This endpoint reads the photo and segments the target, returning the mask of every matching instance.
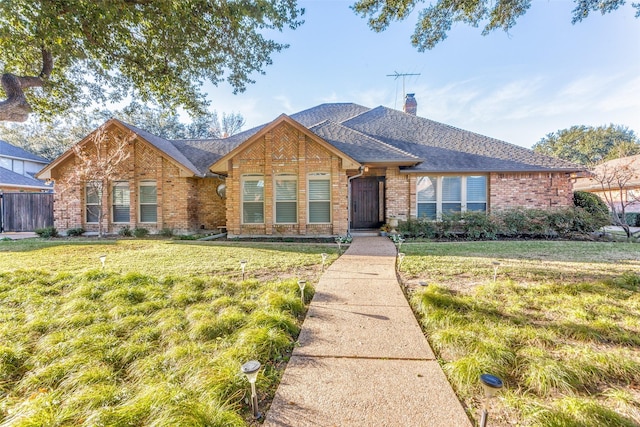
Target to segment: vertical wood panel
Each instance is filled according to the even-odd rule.
[[[3,231],[12,232],[33,231],[39,228],[53,226],[53,193],[3,193],[3,199],[2,222]]]

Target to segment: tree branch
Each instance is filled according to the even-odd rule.
[[[42,59],[43,61],[42,70],[39,76],[17,76],[11,73],[6,73],[1,76],[0,81],[8,99],[0,102],[0,121],[9,121],[22,122],[26,121],[32,110],[25,96],[24,89],[35,87],[42,87],[46,79],[48,79],[53,69],[53,56],[49,50],[42,48]]]

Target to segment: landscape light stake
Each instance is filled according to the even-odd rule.
[[[398,264],[397,268],[399,272],[401,268],[401,265],[405,256],[405,253],[398,253]]]
[[[104,271],[106,259],[106,255],[102,254],[104,255],[100,255],[99,257],[100,263],[101,261],[102,268]]]
[[[326,253],[321,253],[322,261],[322,270],[324,273],[325,265],[326,261],[328,257],[328,254]]]
[[[493,279],[494,283],[496,282],[497,278],[497,272],[500,265],[500,263],[496,261],[492,262],[492,263],[494,267],[494,275]]]
[[[242,365],[241,372],[245,375],[251,386],[252,410],[254,418],[257,419],[261,417],[261,415],[258,410],[258,403],[256,389],[256,384],[257,376],[261,366],[260,362],[256,360],[251,360]]]
[[[304,291],[306,284],[306,280],[299,280],[298,283],[301,293],[301,302],[304,308],[305,304]]]
[[[244,282],[245,278],[245,269],[247,264],[247,260],[241,260],[240,263],[241,268],[242,272],[242,279]]]
[[[493,375],[487,374],[481,374],[480,379],[481,383],[484,390],[485,396],[482,415],[479,427],[486,427],[488,419],[488,414],[489,400],[496,396],[497,392],[503,387],[503,383],[501,379]]]

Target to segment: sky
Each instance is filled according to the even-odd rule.
[[[273,64],[265,68],[265,74],[252,76],[256,81],[243,94],[234,95],[228,83],[203,88],[217,113],[240,113],[246,120],[245,129],[269,122],[283,113],[290,114],[327,102],[351,102],[374,108],[380,105],[401,110],[403,103],[403,79],[386,76],[395,73],[412,73],[420,75],[404,77],[404,92],[415,93],[420,116],[529,148],[548,134],[577,125],[598,126],[612,124],[627,126],[640,136],[640,19],[634,17],[636,11],[629,4],[607,15],[593,13],[579,24],[571,25],[573,0],[533,0],[529,10],[508,33],[499,30],[482,37],[482,28],[474,28],[462,23],[454,24],[447,38],[430,51],[420,52],[411,45],[410,38],[417,20],[417,11],[405,21],[395,22],[384,32],[376,33],[369,29],[365,19],[355,14],[349,7],[353,2],[345,0],[301,0],[298,5],[305,8],[304,24],[295,30],[287,29],[273,37],[276,41],[289,44],[289,48],[272,56]]]

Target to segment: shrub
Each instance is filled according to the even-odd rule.
[[[466,212],[461,216],[460,225],[467,239],[473,240],[484,239],[495,240],[500,229],[500,225],[495,217],[485,212]]]
[[[138,238],[146,237],[149,233],[149,230],[145,228],[141,227],[135,227],[133,230],[133,235]]]
[[[78,228],[72,228],[67,230],[66,235],[71,237],[75,237],[80,236],[86,231],[85,229],[81,227],[76,227]]]
[[[608,215],[609,210],[606,204],[600,197],[595,194],[589,192],[581,191],[575,191],[573,194],[573,200],[574,206],[579,207],[584,209],[588,212],[592,214],[603,214]]]
[[[35,230],[35,232],[39,237],[46,238],[50,238],[59,237],[59,234],[56,228],[52,226],[49,227],[41,228]]]
[[[431,238],[435,237],[436,233],[436,228],[434,222],[424,218],[416,219],[411,218],[406,221],[399,221],[399,224],[396,230],[401,234],[406,237],[415,238]]]
[[[164,237],[169,237],[169,238],[174,236],[174,232],[173,229],[166,227],[164,228],[162,228],[158,234]]]
[[[133,236],[133,232],[129,226],[127,225],[122,227],[121,227],[119,231],[118,230],[118,235],[121,236],[125,237],[129,237]]]

